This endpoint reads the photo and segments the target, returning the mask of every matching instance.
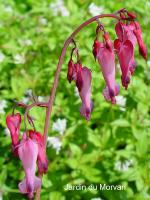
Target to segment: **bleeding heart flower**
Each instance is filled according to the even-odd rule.
[[[77,86],[79,93],[80,96],[82,101],[82,105],[80,109],[80,114],[84,117],[85,117],[86,120],[89,120],[90,118],[90,114],[93,108],[93,104],[91,100],[90,101],[91,93],[91,70],[86,67],[82,67],[84,68],[81,68],[81,74],[82,84],[81,88]]]
[[[107,101],[111,101],[113,104],[116,103],[115,96],[118,95],[119,91],[119,85],[116,84],[115,77],[115,57],[113,49],[112,42],[110,41],[108,33],[104,33],[103,38],[104,36],[104,41],[103,43],[98,41],[96,41],[96,45],[98,49],[95,51],[97,51],[96,56],[101,67],[102,71],[106,84],[106,88],[104,89],[103,94],[105,98]],[[93,48],[95,48],[95,45],[93,45]]]
[[[81,63],[76,63],[75,66],[75,75],[74,79],[76,83],[76,85],[78,89],[79,93],[80,92],[83,86],[83,82],[82,69],[83,69]]]
[[[46,173],[48,169],[48,161],[46,156],[46,152],[44,144],[44,139],[41,133],[33,131],[34,130],[30,130],[29,133],[29,135],[31,139],[36,141],[38,145],[38,156],[37,158],[38,170],[40,174]]]
[[[92,110],[92,103],[90,99],[91,93],[91,71],[86,67],[82,67],[82,64],[79,62],[78,62],[74,64],[72,59],[71,58],[68,64],[68,74],[67,76],[70,83],[73,79],[74,80],[78,89],[79,93],[80,96],[82,101],[82,105],[80,109],[80,114],[88,120],[90,119],[90,114]]]
[[[114,42],[114,46],[116,50],[121,68],[122,74],[121,78],[122,80],[122,85],[127,89],[129,82],[130,84],[130,79],[131,73],[130,68],[134,67],[133,66],[134,49],[132,44],[130,40],[126,40],[125,42],[122,42],[118,39],[117,38]]]
[[[30,199],[33,198],[33,194],[41,185],[41,179],[35,176],[36,168],[36,164],[38,153],[38,147],[37,143],[32,140],[33,139],[27,138],[26,133],[24,133],[23,136],[22,140],[19,146],[18,147],[18,151],[19,157],[22,162],[25,173],[25,177],[23,181],[19,183],[18,187],[19,187],[20,192],[24,194],[27,194]]]
[[[116,25],[115,27],[116,33],[119,39],[115,40],[114,44],[115,48],[117,51],[117,53],[121,67],[122,75],[122,84],[127,90],[128,84],[129,84],[131,75],[133,75],[134,72],[136,68],[136,63],[134,57],[134,49],[137,42],[137,40],[134,34],[135,25],[134,22],[130,22],[130,24],[125,24],[119,21]],[[129,49],[129,53],[128,51]],[[127,56],[127,60],[126,58]],[[126,42],[127,41],[129,42]]]
[[[19,133],[20,129],[21,117],[20,113],[17,113],[13,115],[8,115],[6,118],[6,123],[8,128],[10,132],[12,143],[12,149],[14,154],[16,155],[18,154],[17,152],[17,148],[14,148],[18,145],[19,141]]]
[[[133,31],[137,39],[138,44],[139,48],[139,53],[144,57],[142,58],[147,59],[147,50],[143,41],[142,36],[142,31],[139,23],[137,22],[133,22],[135,23],[135,27],[134,31]]]
[[[69,82],[70,84],[72,80],[73,80],[74,70],[74,63],[72,59],[70,59],[68,63],[68,69],[67,78]]]

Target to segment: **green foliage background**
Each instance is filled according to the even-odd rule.
[[[96,24],[93,23],[80,32],[75,39],[79,47],[82,63],[92,69],[92,98],[94,102],[94,108],[90,122],[86,122],[79,114],[80,101],[74,94],[74,84],[69,84],[66,79],[66,70],[71,48],[69,47],[64,61],[52,115],[52,122],[58,118],[67,118],[67,128],[62,138],[62,148],[58,156],[52,148],[48,148],[47,152],[49,161],[49,169],[47,174],[43,178],[43,184],[41,196],[41,200],[88,200],[93,198],[100,197],[105,200],[146,200],[150,199],[149,189],[150,183],[150,157],[148,153],[150,145],[150,73],[148,65],[138,54],[138,49],[136,49],[136,59],[138,67],[127,92],[121,87],[120,94],[124,96],[127,100],[125,112],[120,111],[120,107],[116,105],[112,106],[105,101],[102,95],[102,90],[104,86],[104,82],[97,63],[95,62],[91,51],[94,37]],[[8,105],[5,114],[1,114],[0,119],[0,172],[0,192],[4,200],[22,200],[27,198],[18,192],[18,182],[22,179],[24,175],[20,161],[13,157],[11,153],[11,145],[10,139],[4,132],[6,114],[11,112],[14,100],[18,101],[22,99],[26,90],[30,88],[38,95],[43,96],[48,96],[52,84],[57,63],[63,44],[66,39],[77,26],[85,20],[91,17],[88,8],[91,2],[88,0],[65,0],[64,3],[70,13],[70,17],[64,17],[60,15],[54,16],[48,5],[55,1],[41,0],[0,0],[0,51],[5,54],[5,59],[0,65],[0,100],[7,100]],[[150,45],[149,23],[150,25],[150,1],[146,0],[112,0],[98,0],[93,2],[98,6],[104,6],[104,13],[111,13],[123,7],[136,13],[143,30],[143,37],[148,49]],[[64,187],[67,183],[72,184],[97,184],[101,183],[112,184],[121,184],[126,186],[126,190],[122,191],[65,191]],[[42,132],[45,114],[40,108],[34,108],[32,112],[36,119],[36,128]],[[117,171],[114,166],[118,160],[132,160],[133,162],[127,171]],[[110,32],[112,39],[115,39],[114,26],[114,20],[103,19],[103,22],[106,26],[106,30]],[[23,64],[15,64],[13,57],[18,54],[24,54],[26,62]],[[32,40],[32,46],[20,45],[19,40],[29,39]],[[45,26],[39,22],[41,18],[46,18],[48,22]],[[6,12],[5,7],[10,5],[14,12]],[[59,135],[51,130],[50,130],[48,135]],[[23,131],[24,127],[23,124],[21,130]],[[119,75],[118,82],[120,82]]]

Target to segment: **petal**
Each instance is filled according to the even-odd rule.
[[[109,101],[109,97],[110,98],[112,103],[115,103],[115,96],[117,95],[116,90],[115,72],[115,56],[112,48],[111,52],[107,47],[103,47],[105,48],[101,48],[98,55],[98,60],[101,67],[103,76],[105,80],[107,88],[103,93],[104,97]],[[118,44],[116,40],[116,46],[119,46],[119,42]]]
[[[69,82],[70,84],[73,79],[74,65],[73,61],[71,58],[68,64],[68,69],[67,78]]]
[[[19,183],[18,186],[21,193],[26,194],[27,193],[26,180],[25,178],[24,180]]]
[[[91,113],[92,109],[93,111],[93,103],[91,100],[90,104],[90,108],[87,108],[87,107],[83,102],[81,107],[80,110],[80,114],[88,121],[89,121],[91,116],[90,117]]]
[[[88,121],[90,118],[90,114],[92,110],[92,103],[90,99],[91,95],[91,70],[86,67],[83,67],[82,70],[82,78],[83,84],[81,90],[80,89],[79,94],[80,96],[82,101],[82,105],[80,109],[80,111],[81,115],[87,119]]]
[[[83,83],[82,76],[82,65],[80,63],[76,63],[78,64],[75,64],[77,77],[76,80],[76,85],[80,93]]]
[[[29,138],[25,141],[22,140],[21,142],[22,146],[21,144],[18,149],[19,157],[23,164],[23,166],[25,170],[28,169],[32,169],[32,170],[34,169],[35,171],[36,167],[36,163],[38,152],[38,145],[33,141]]]
[[[134,32],[135,26],[133,22],[127,25],[124,25],[123,29],[124,27],[124,41],[129,40],[130,40],[134,48],[137,43],[137,40],[135,36],[133,30]]]
[[[144,59],[147,59],[147,51],[146,47],[142,38],[142,31],[139,23],[136,22],[135,25],[136,23],[136,30],[135,28],[134,33],[137,39],[139,47],[139,53],[142,55]]]
[[[114,47],[117,52],[121,50],[120,49],[122,42],[118,39],[117,38],[114,42]]]
[[[37,158],[38,170],[40,174],[46,173],[48,169],[48,161],[46,155],[46,153],[44,145],[44,139],[41,133],[39,132],[35,132],[31,130],[29,132],[30,138],[34,139],[38,144],[38,156]]]
[[[127,41],[125,40],[130,40],[134,47],[136,45],[137,41],[137,40],[133,32],[133,31],[135,28],[135,26],[133,22],[132,21],[129,25],[128,23],[127,25],[120,22],[118,22],[115,27],[116,33],[117,35],[119,40],[123,42]]]
[[[111,51],[113,51],[112,44],[111,40],[110,39],[109,35],[106,31],[103,35],[104,40],[106,44],[106,48],[110,50]]]
[[[130,78],[131,74],[130,70],[132,70],[134,57],[134,49],[132,44],[131,41],[127,40],[125,42],[121,43],[120,44],[120,45],[117,52],[118,57],[121,68],[122,74],[121,80],[122,78],[122,84],[127,90],[128,85],[130,81]],[[116,43],[115,46],[117,47]]]
[[[21,183],[20,187],[18,188],[21,188],[21,191],[28,191],[26,192],[30,195],[28,196],[33,196],[34,188],[35,173],[36,169],[36,164],[38,152],[38,147],[37,143],[36,143],[29,138],[25,138],[25,132],[24,134],[22,142],[21,140],[21,144],[18,148],[18,151],[19,157],[22,162],[24,170],[25,171],[26,181]]]
[[[26,178],[18,184],[19,189],[22,194],[31,193],[35,192],[40,186],[41,188],[41,179],[40,178],[35,176],[34,179],[34,186],[33,191],[29,192],[27,189],[27,183]]]
[[[96,59],[100,48],[103,47],[103,43],[102,43],[97,40],[95,40],[93,46],[93,54],[96,61]]]
[[[6,118],[6,123],[8,128],[10,132],[12,143],[12,150],[14,154],[14,155],[18,155],[17,148],[14,148],[18,145],[19,141],[19,134],[21,121],[21,117],[20,113],[16,113],[15,115],[8,115]]]
[[[136,15],[134,13],[130,12],[127,11],[127,15],[132,19],[134,19],[132,20],[136,19]]]
[[[46,154],[44,153],[39,153],[38,158],[38,170],[40,174],[47,173],[48,167],[48,161],[46,157]]]
[[[115,86],[115,93],[111,92],[107,86],[106,87],[103,91],[103,95],[106,101],[110,102],[111,100],[112,104],[115,104],[116,102],[115,95],[116,97],[119,93],[120,91],[120,87],[117,83]]]
[[[115,29],[116,33],[118,38],[119,38],[120,41],[123,41],[123,26],[122,28],[123,25],[120,21],[116,24]]]

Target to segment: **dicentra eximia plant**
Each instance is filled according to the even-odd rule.
[[[46,145],[48,133],[48,130],[51,113],[62,65],[67,48],[71,42],[74,46],[71,52],[70,59],[68,63],[68,71],[67,78],[70,83],[73,81],[78,89],[82,102],[80,113],[86,120],[90,120],[91,113],[93,109],[93,104],[90,98],[91,94],[91,84],[92,72],[88,67],[83,67],[80,59],[78,50],[74,39],[77,33],[86,26],[95,21],[97,22],[96,35],[93,46],[93,53],[95,60],[97,60],[100,65],[106,86],[103,91],[104,98],[109,102],[115,105],[116,101],[115,96],[119,94],[120,87],[115,80],[116,71],[115,68],[115,54],[119,61],[121,69],[121,78],[122,86],[127,90],[131,77],[134,73],[136,68],[136,64],[134,56],[134,50],[137,43],[139,47],[139,52],[146,60],[147,56],[147,52],[142,37],[142,31],[140,26],[136,19],[136,15],[124,9],[122,9],[117,12],[112,14],[104,14],[96,16],[82,23],[71,35],[65,42],[59,60],[50,96],[48,102],[34,102],[30,106],[20,102],[15,105],[25,108],[24,120],[25,126],[25,131],[22,137],[21,141],[19,141],[19,134],[21,121],[21,117],[20,113],[14,113],[14,108],[12,114],[7,116],[6,120],[7,126],[10,131],[12,142],[12,153],[21,160],[25,173],[25,179],[18,184],[20,192],[27,195],[29,199],[33,199],[34,191],[36,195],[35,199],[39,200],[42,180],[42,175],[48,171],[48,161],[46,155]],[[44,135],[36,131],[33,118],[29,115],[29,110],[35,106],[46,107],[46,117],[44,129]],[[104,17],[116,19],[115,29],[117,37],[113,43],[110,38],[109,34],[99,20],[99,18],[104,18]],[[26,120],[34,128],[30,130],[27,130],[26,125]],[[36,170],[36,164],[38,167],[39,177],[35,176]],[[75,62],[73,59],[73,54],[77,59]]]

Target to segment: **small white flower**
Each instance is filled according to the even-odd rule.
[[[45,97],[43,96],[38,96],[38,101],[41,102],[45,101]]]
[[[29,97],[31,97],[33,92],[32,93],[32,89],[28,89],[25,91],[25,95]]]
[[[53,147],[56,151],[56,154],[60,154],[59,153],[61,149],[62,144],[61,140],[57,137],[52,137],[48,136],[47,141],[47,145],[48,147],[52,146],[52,149]]]
[[[22,102],[25,104],[28,104],[29,102],[29,97],[23,97],[21,101]]]
[[[5,57],[5,56],[1,51],[0,54],[0,63],[2,63],[4,61]]]
[[[14,57],[14,63],[17,64],[24,64],[25,62],[25,56],[22,54],[16,54]]]
[[[147,63],[148,67],[150,67],[150,60],[148,60]]]
[[[116,104],[120,106],[121,107],[125,107],[126,105],[126,98],[120,95],[119,95],[117,96],[116,97]]]
[[[60,11],[61,15],[66,17],[70,15],[70,14],[66,7],[64,7],[64,6],[60,8]]]
[[[59,132],[62,136],[66,128],[67,122],[67,120],[65,119],[61,119],[59,118],[53,123],[52,130],[58,132]]]
[[[104,200],[100,197],[95,197],[97,198],[93,198],[90,200]]]
[[[48,20],[46,18],[42,17],[39,18],[39,23],[44,26],[46,26],[48,24]]]
[[[91,3],[88,8],[89,9],[89,13],[93,16],[99,15],[103,13],[104,9],[105,8],[101,6],[97,6],[95,3]]]
[[[58,0],[54,3],[51,3],[49,6],[52,11],[53,9],[53,15],[56,16],[59,14],[61,14],[63,16],[69,16],[70,14],[66,7],[65,8],[63,0]]]
[[[31,39],[19,39],[18,41],[21,46],[31,46],[33,43]]]
[[[5,100],[0,100],[0,114],[4,114],[5,112],[5,110],[3,109],[7,108],[7,101]]]
[[[6,136],[10,136],[10,132],[8,128],[6,128],[4,129],[4,133]]]
[[[7,5],[5,5],[4,8],[5,12],[9,13],[13,13],[13,8],[11,6]]]
[[[129,160],[121,161],[120,160],[116,162],[115,165],[115,169],[119,171],[128,171],[129,167],[132,165],[133,161],[131,160]]]

